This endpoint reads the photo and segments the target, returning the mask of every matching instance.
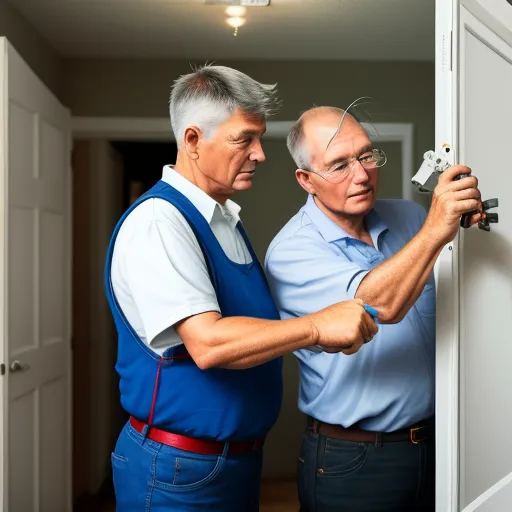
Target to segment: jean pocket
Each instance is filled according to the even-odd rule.
[[[215,455],[207,455],[191,453],[172,449],[174,450],[161,450],[156,457],[155,466],[155,474],[154,483],[155,487],[163,490],[178,491],[196,490],[210,483],[220,472],[223,466],[225,459],[224,457]]]
[[[130,473],[128,465],[128,459],[113,452],[111,454],[112,473],[114,489],[115,491],[118,510],[129,510],[132,496],[126,490],[130,488],[133,492],[133,486],[130,482]]]
[[[111,454],[111,462],[113,467],[119,467],[122,469],[125,467],[129,459],[125,457],[117,454],[113,451]]]
[[[319,476],[324,477],[338,477],[347,476],[361,468],[365,462],[368,452],[368,445],[364,443],[351,442],[330,438],[326,438],[325,447],[319,461],[318,472]]]

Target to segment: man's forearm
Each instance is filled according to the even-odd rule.
[[[224,317],[210,312],[209,317],[196,320],[205,323],[200,328],[201,336],[189,336],[178,328],[178,332],[184,341],[191,355],[200,368],[205,369],[215,367],[238,369],[249,368],[266,362],[290,352],[300,349],[315,343],[316,334],[314,326],[307,317],[281,321],[266,320],[244,317]],[[188,329],[192,328],[195,334],[200,331],[188,322]]]
[[[376,267],[363,279],[357,291],[356,296],[376,308],[379,312],[379,321],[386,323],[396,323],[402,319],[418,298],[427,282],[443,246],[443,242],[433,239],[427,229],[423,228],[407,245],[391,258]]]

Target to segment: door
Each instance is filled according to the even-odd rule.
[[[3,510],[11,512],[50,512],[71,510],[70,415],[70,245],[70,116],[4,38],[0,38],[0,68],[2,72],[0,127],[0,189],[2,193],[2,221],[0,245],[2,291],[0,299],[3,328],[1,332],[2,356],[5,372],[2,377],[3,423]]]
[[[457,239],[443,250],[439,264],[437,355],[437,511],[498,512],[509,510],[512,502],[512,440],[509,430],[512,423],[511,375],[512,347],[509,325],[512,314],[512,168],[508,155],[512,133],[512,6],[510,0],[438,0],[436,25],[436,146],[449,142],[455,147],[454,161],[467,164],[478,177],[483,199],[499,198],[499,224],[492,224],[491,233],[475,229],[461,231]]]

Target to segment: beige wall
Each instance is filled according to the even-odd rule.
[[[0,36],[5,36],[31,68],[56,96],[60,97],[61,91],[61,60],[56,51],[12,5],[8,0],[0,0]]]
[[[280,97],[283,103],[275,120],[289,120],[297,118],[301,111],[315,104],[346,106],[358,97],[369,96],[375,99],[377,107],[373,114],[373,122],[405,122],[414,124],[414,167],[419,168],[424,152],[434,147],[435,76],[433,63],[415,62],[289,61],[248,61],[223,61],[218,63],[235,67],[266,83],[278,83]],[[173,80],[181,74],[189,72],[192,64],[200,63],[186,60],[114,60],[75,59],[63,61],[63,87],[64,101],[76,116],[162,117],[168,116],[168,97]],[[429,204],[429,197],[415,194],[414,199],[425,207]],[[276,215],[285,217],[289,212],[286,208],[278,211]],[[395,184],[382,182],[382,186],[395,188]],[[286,161],[285,156],[273,163]],[[251,231],[253,236],[260,237],[258,233]],[[390,164],[385,172],[389,174]]]
[[[221,61],[217,63],[233,66],[249,74],[259,81],[271,83],[277,82],[283,105],[275,119],[295,119],[300,111],[314,104],[329,104],[345,106],[359,96],[371,96],[377,101],[380,111],[373,121],[380,122],[413,122],[415,131],[415,162],[419,165],[423,152],[432,147],[434,142],[434,63],[407,62],[403,63],[289,61],[248,61]],[[173,80],[181,74],[189,72],[191,60],[99,60],[76,59],[63,61],[63,89],[65,102],[76,116],[129,116],[158,117],[167,116],[168,97]]]
[[[387,159],[386,165],[379,169],[379,177],[377,198],[402,198],[402,144],[399,142],[384,142],[376,145],[386,153]]]

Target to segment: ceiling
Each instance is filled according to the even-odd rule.
[[[205,0],[9,0],[62,55],[70,57],[174,58],[209,59],[331,59],[370,60],[434,60],[434,0],[271,0],[269,7],[248,7],[246,25],[241,28],[237,37],[233,37],[233,30],[225,24],[225,6],[205,5]]]

